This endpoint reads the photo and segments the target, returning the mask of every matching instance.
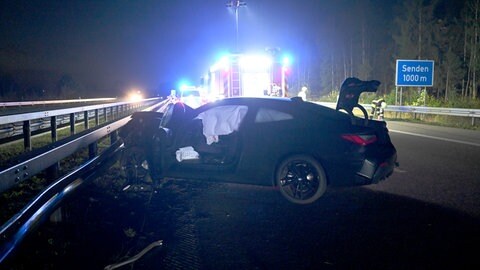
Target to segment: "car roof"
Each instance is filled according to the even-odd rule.
[[[285,106],[293,103],[290,98],[271,97],[228,97],[230,98],[225,98],[208,103],[204,105],[199,108],[201,110],[205,110],[212,107],[231,105],[236,105],[257,106],[275,106],[276,103],[279,106]]]
[[[226,98],[209,103],[208,103],[196,109],[199,111],[204,111],[214,107],[220,106],[235,105],[243,105],[257,107],[265,106],[268,107],[279,107],[292,108],[297,111],[302,112],[302,111],[307,114],[320,114],[331,117],[336,118],[344,118],[349,119],[349,116],[345,114],[319,104],[304,101],[300,98],[295,97],[291,98],[281,97],[229,97],[231,98]]]

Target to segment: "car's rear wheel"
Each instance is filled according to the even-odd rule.
[[[308,204],[313,202],[320,198],[325,193],[327,185],[327,180],[325,172],[320,163],[310,156],[304,155],[296,155],[288,158],[283,161],[278,168],[276,174],[276,184],[279,188],[282,195],[288,200],[297,204]]]

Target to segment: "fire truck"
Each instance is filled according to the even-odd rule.
[[[209,72],[203,79],[203,86],[211,98],[215,99],[227,97],[245,96],[256,97],[263,96],[284,97],[288,96],[288,77],[290,70],[288,58],[284,58],[280,61],[271,55],[228,54],[220,59],[220,60],[210,67]]]

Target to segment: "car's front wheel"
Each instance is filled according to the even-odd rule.
[[[279,188],[282,195],[291,202],[298,204],[308,204],[313,202],[320,198],[325,193],[327,185],[327,180],[325,172],[320,163],[310,156],[302,155],[296,155],[288,158],[281,162],[276,173],[276,184]]]

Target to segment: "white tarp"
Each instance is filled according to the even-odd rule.
[[[198,115],[197,118],[202,120],[203,128],[203,133],[206,138],[207,144],[209,145],[215,142],[218,142],[218,135],[227,135],[239,129],[240,124],[245,116],[247,112],[248,108],[247,106],[231,105],[227,105],[225,106],[219,106],[203,112]]]

